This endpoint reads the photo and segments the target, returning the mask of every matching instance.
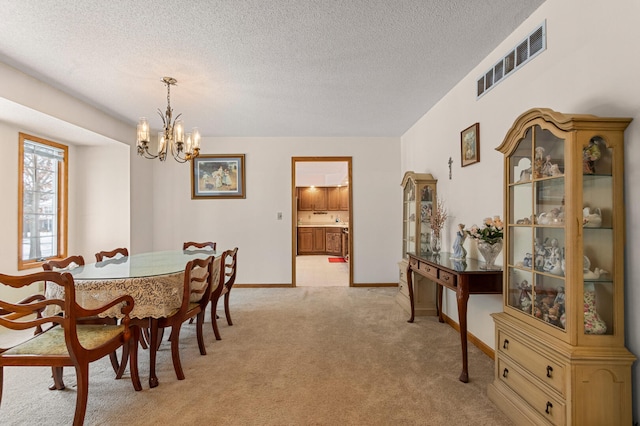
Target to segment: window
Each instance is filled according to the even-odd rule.
[[[25,269],[39,266],[48,259],[66,257],[67,241],[67,166],[68,148],[60,144],[25,134],[19,133],[19,184],[18,229],[19,233],[18,254],[18,269]]]

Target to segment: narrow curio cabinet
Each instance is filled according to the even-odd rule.
[[[430,225],[431,213],[436,202],[437,192],[437,180],[430,174],[407,171],[404,176],[401,185],[403,189],[403,238],[402,259],[399,263],[399,289],[396,300],[407,312],[411,312],[411,308],[406,274],[408,263],[407,253],[426,253],[430,251],[430,247],[432,231]],[[421,276],[416,274],[413,280],[414,301],[415,315],[436,315],[435,292],[435,286],[432,282]]]
[[[563,114],[547,109],[532,109],[520,115],[497,150],[504,154],[505,188],[505,262],[503,312],[493,315],[496,328],[495,378],[488,390],[489,397],[518,424],[565,425],[632,424],[631,367],[635,358],[624,346],[624,227],[623,178],[624,131],[631,120],[626,118],[603,118],[590,115]]]

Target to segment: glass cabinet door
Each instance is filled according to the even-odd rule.
[[[509,191],[508,232],[509,245],[508,258],[508,295],[506,303],[530,316],[560,329],[565,329],[566,324],[565,285],[565,186],[564,173],[565,145],[564,140],[537,125],[529,128],[508,160]]]
[[[583,192],[583,231],[584,313],[584,333],[597,335],[606,334],[614,334],[614,296],[615,292],[614,243],[614,219],[612,162],[613,156],[613,149],[606,147],[604,139],[594,135],[583,149],[583,174],[582,178]]]
[[[410,171],[406,172],[402,182],[403,190],[403,258],[407,258],[407,253],[427,254],[430,251],[431,233],[430,223],[434,200],[436,200],[436,181],[431,174],[425,173],[415,173]]]
[[[435,188],[431,185],[423,185],[420,190],[421,195],[420,200],[420,249],[422,253],[430,252],[431,234],[431,216],[433,208],[434,196]]]
[[[416,252],[413,248],[415,244],[416,231],[416,221],[415,212],[416,198],[415,200],[416,190],[413,180],[408,180],[404,188],[403,219],[404,224],[403,235],[403,258],[406,258],[408,252]]]

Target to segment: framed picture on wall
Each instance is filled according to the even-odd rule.
[[[228,154],[226,155],[200,155],[192,160],[191,165],[191,179],[192,199],[227,198],[246,198],[245,187],[245,175],[244,154]]]
[[[462,167],[476,163],[480,161],[480,146],[479,127],[479,123],[475,123],[461,132],[461,163]]]

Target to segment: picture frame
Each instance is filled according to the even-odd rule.
[[[476,163],[480,161],[480,133],[479,135],[480,128],[479,123],[475,123],[461,132],[461,165],[464,167]]]
[[[246,198],[245,171],[245,154],[225,154],[223,155],[200,155],[194,158],[191,162],[191,199],[211,199]]]

